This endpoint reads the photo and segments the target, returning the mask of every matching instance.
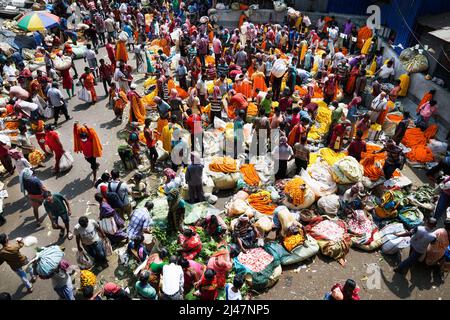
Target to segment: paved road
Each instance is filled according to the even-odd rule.
[[[319,256],[306,269],[302,269],[297,273],[292,271],[298,266],[285,269],[280,280],[274,288],[258,297],[260,299],[320,299],[333,283],[343,281],[348,278],[354,278],[362,288],[361,295],[363,299],[450,299],[450,287],[448,283],[442,284],[430,270],[421,266],[416,267],[405,279],[394,275],[391,267],[397,258],[384,257],[379,253],[368,253],[352,250],[348,256],[348,263],[344,268],[336,263]],[[73,147],[72,127],[75,120],[95,127],[104,148],[104,156],[100,161],[100,171],[110,170],[119,159],[117,152],[118,132],[125,127],[125,121],[121,124],[115,121],[113,111],[106,108],[103,86],[97,85],[97,94],[101,100],[94,106],[83,104],[76,97],[68,100],[69,110],[74,119],[62,124],[57,130],[61,135],[64,147],[70,151]],[[44,246],[55,243],[66,247],[66,258],[75,264],[76,240],[58,242],[58,232],[52,231],[48,217],[41,227],[37,228],[30,208],[25,197],[21,194],[17,175],[3,179],[10,196],[5,202],[5,214],[8,222],[0,228],[0,232],[8,233],[11,238],[33,235],[39,239],[38,246]],[[99,210],[92,204],[94,193],[89,165],[80,154],[76,154],[74,168],[64,175],[56,177],[51,172],[53,158],[46,161],[46,168],[37,170],[37,176],[42,179],[49,190],[61,193],[69,199],[73,209],[73,214],[70,220],[72,228],[80,216],[87,215],[96,218]],[[51,286],[51,281],[38,280],[33,293],[26,296],[24,287],[17,276],[4,263],[0,268],[0,291],[6,291],[12,294],[15,299],[38,299],[45,300],[58,298]],[[127,280],[121,269],[117,267],[117,256],[110,257],[110,267],[99,273],[98,277],[101,282],[109,280],[126,284]],[[374,281],[375,288],[379,284],[379,289],[367,289],[370,284],[365,281],[372,271],[366,267],[370,264],[377,264],[381,268],[380,281]],[[408,167],[404,172],[419,184],[420,180]],[[30,257],[34,256],[34,247],[24,248],[24,253]],[[216,206],[221,207],[230,195],[223,194]],[[77,60],[76,66],[80,73],[84,65],[83,60]],[[157,177],[151,177],[150,183],[156,185]],[[101,48],[99,58],[107,55]],[[141,82],[137,75],[137,83]]]

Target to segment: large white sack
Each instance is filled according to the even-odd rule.
[[[285,73],[287,70],[287,62],[283,59],[277,59],[273,65],[271,72],[271,74],[278,78],[282,77]]]
[[[320,209],[328,215],[333,216],[337,215],[338,211],[340,207],[340,200],[339,196],[335,194],[331,194],[331,195],[324,196],[319,199],[317,203],[318,208]]]

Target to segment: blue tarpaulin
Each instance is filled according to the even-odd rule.
[[[8,30],[0,30],[0,42],[4,42],[8,44],[15,49],[18,50],[25,48],[28,49],[35,49],[36,47],[36,43],[33,37],[31,36],[20,35],[16,35],[15,33]]]

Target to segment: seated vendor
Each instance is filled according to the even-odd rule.
[[[202,243],[198,234],[191,229],[184,229],[183,233],[178,236],[178,242],[181,246],[179,250],[183,257],[188,260],[193,260],[200,252],[202,248]]]
[[[252,248],[255,244],[256,240],[259,235],[257,229],[252,225],[248,216],[244,214],[240,216],[234,228],[233,232],[233,236],[239,247],[242,252],[246,253],[247,251],[246,249]]]
[[[133,177],[132,182],[130,185],[132,192],[132,196],[133,200],[139,201],[140,200],[149,196],[149,195],[146,189],[147,185],[143,179],[143,177],[142,173],[138,172]]]
[[[344,207],[346,207],[350,206],[350,204],[356,205],[355,210],[360,210],[364,209],[365,205],[367,202],[367,193],[366,193],[364,185],[360,182],[358,182],[345,192],[342,199],[343,203],[344,203]]]
[[[273,222],[278,233],[279,231],[282,237],[286,236],[289,232],[289,228],[295,226],[299,227],[303,227],[302,226],[297,220],[292,212],[290,212],[288,208],[284,206],[280,206],[274,211],[274,215]]]
[[[133,256],[137,261],[141,263],[142,262],[146,259],[149,253],[144,243],[144,236],[140,235],[133,240],[128,243],[127,249],[131,256]]]
[[[227,227],[225,223],[221,217],[213,214],[208,216],[202,221],[202,226],[207,232],[210,236],[215,237],[221,237],[226,233],[227,229]]]

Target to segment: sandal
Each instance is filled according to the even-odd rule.
[[[63,231],[62,229],[59,234],[59,237],[62,238],[64,237],[65,233],[64,229]]]
[[[73,238],[73,234],[70,232],[67,233],[67,238],[68,240],[72,240]]]
[[[27,293],[29,294],[33,292],[33,287],[27,289]]]

